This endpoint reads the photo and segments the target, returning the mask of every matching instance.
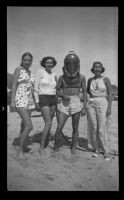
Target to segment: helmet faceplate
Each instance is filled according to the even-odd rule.
[[[76,77],[76,76],[79,71],[80,67],[80,63],[79,58],[74,52],[70,52],[69,55],[68,53],[64,60],[64,68],[65,74],[66,72],[68,77],[73,77],[71,78],[75,77]]]
[[[80,62],[79,57],[73,52],[69,52],[71,53],[67,54],[64,60],[64,65],[63,70],[64,76],[63,74],[65,82],[69,85],[73,87],[75,83],[75,87],[77,82],[79,83],[79,76],[80,66]]]

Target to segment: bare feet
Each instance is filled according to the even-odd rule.
[[[71,152],[74,156],[75,155],[77,151],[76,152],[76,147],[72,147]]]
[[[54,146],[53,148],[54,152],[58,152],[59,151],[59,147],[58,146]]]
[[[107,161],[110,161],[110,159],[109,155],[105,153],[104,155],[104,159]]]
[[[98,150],[97,150],[93,150],[93,152],[92,156],[96,158],[97,156],[98,158],[99,152]]]
[[[40,148],[39,147],[39,151],[38,151],[40,155],[41,156],[43,157],[41,158],[46,158],[46,155],[44,149]]]

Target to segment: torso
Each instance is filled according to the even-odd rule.
[[[93,78],[91,79],[89,91],[90,91],[90,96],[91,98],[96,97],[106,97],[107,96],[107,92],[106,87],[104,80],[105,77],[101,76],[103,77],[97,78]]]
[[[25,90],[27,90],[27,92],[30,92],[33,88],[34,81],[34,77],[32,73],[31,72],[27,72],[23,67],[20,67],[20,75],[19,75],[17,83],[18,87],[17,89],[22,88]]]
[[[17,83],[17,88],[15,98],[16,107],[24,107],[28,109],[33,109],[35,106],[33,96],[34,86],[33,88],[34,82],[34,78],[32,73],[31,72],[27,72],[23,67],[20,67],[20,72]]]
[[[56,74],[53,72],[50,74],[43,69],[40,69],[40,73],[39,84],[39,94],[51,95],[55,95],[56,93],[56,79],[55,81]]]
[[[68,83],[67,85],[67,81],[66,83],[64,79],[63,80],[63,75],[62,77],[62,84],[63,94],[66,95],[70,96],[79,95],[79,92],[81,88],[81,76],[79,76],[79,80],[76,81],[74,85],[73,83],[73,87],[71,84],[71,87]]]

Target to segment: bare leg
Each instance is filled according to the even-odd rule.
[[[51,119],[51,123],[52,123],[54,115],[55,115],[56,107],[55,105],[54,105],[50,107]],[[49,142],[49,138],[51,129],[50,127],[50,130],[49,130],[45,140],[44,148],[46,148]]]
[[[23,120],[21,120],[21,125],[19,135],[20,138],[20,134],[24,131],[25,126],[24,125]],[[31,116],[31,112],[33,111],[29,110],[28,109],[29,116]]]
[[[39,151],[40,154],[43,154],[44,152],[45,141],[48,133],[49,133],[49,132],[51,128],[52,123],[51,114],[50,107],[48,106],[44,106],[46,107],[42,107],[41,110],[45,124],[45,126],[42,132],[42,136],[41,143]]]
[[[58,144],[61,138],[61,133],[66,121],[67,121],[68,117],[67,115],[61,112],[58,112],[57,120],[58,118],[57,122],[58,120],[58,124],[55,134],[55,140],[54,147],[55,151],[58,151],[59,149],[59,144]]]
[[[19,156],[20,158],[24,158],[24,150],[23,152],[24,145],[26,138],[29,134],[30,132],[33,128],[32,122],[28,111],[24,108],[18,108],[17,110],[22,119],[24,126],[25,126],[23,131],[20,136],[20,151]]]
[[[19,133],[19,137],[20,137],[22,132],[23,132],[25,127],[22,119],[21,123],[20,132]]]
[[[80,116],[80,112],[73,114],[72,117],[72,125],[73,129],[72,138],[72,147],[71,152],[74,154],[76,152],[76,148],[78,141],[78,133],[79,135],[78,128]]]

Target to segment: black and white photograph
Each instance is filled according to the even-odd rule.
[[[119,171],[118,116],[118,16],[119,8],[116,6],[93,6],[35,6],[7,6],[7,112],[7,191],[119,191]]]

